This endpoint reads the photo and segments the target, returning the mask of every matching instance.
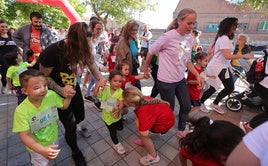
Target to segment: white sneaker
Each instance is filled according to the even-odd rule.
[[[154,163],[156,163],[160,161],[160,158],[158,154],[157,155],[156,157],[152,157],[149,153],[148,155],[143,157],[140,159],[140,163],[143,165],[150,165]]]
[[[224,114],[225,112],[220,108],[221,107],[213,103],[211,103],[209,107],[213,109],[215,111],[220,114]]]
[[[118,154],[124,154],[125,152],[125,150],[121,143],[119,141],[119,143],[113,146],[113,147],[116,151]]]
[[[200,111],[201,111],[205,113],[209,113],[210,112],[203,103],[202,105],[201,103],[200,109],[199,107]]]

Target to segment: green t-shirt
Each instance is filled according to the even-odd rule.
[[[28,64],[27,62],[20,62],[18,66],[10,66],[7,71],[6,77],[10,78],[11,80],[12,78],[12,82],[13,86],[20,86],[19,77],[19,76],[23,71],[27,70]]]
[[[113,94],[114,95],[111,95],[110,90],[110,86],[108,86],[103,92],[99,91],[98,97],[101,101],[102,105],[104,104],[102,103],[107,103],[107,99],[114,99],[115,102],[118,101],[116,100],[122,101],[123,99],[122,95],[123,91],[121,88],[117,89]],[[111,124],[116,122],[120,120],[122,117],[121,112],[120,115],[119,114],[118,118],[113,118],[112,113],[113,115],[112,110],[103,109],[102,112],[102,118],[107,125],[111,125]],[[116,103],[112,103],[114,104],[109,104],[111,105],[115,105]]]
[[[13,128],[12,132],[19,132],[31,130],[31,121],[33,121],[33,117],[41,112],[45,111],[53,106],[58,108],[62,108],[63,106],[63,98],[59,96],[56,92],[49,90],[48,91],[46,95],[42,101],[41,106],[37,108],[28,100],[28,96],[18,107],[17,105],[14,115]],[[56,120],[51,122],[44,127],[31,133],[32,138],[41,145],[46,146],[50,144],[55,141],[58,137],[58,128]],[[30,148],[26,147],[27,150],[32,151]],[[41,121],[42,118],[38,119],[38,118],[35,120]]]

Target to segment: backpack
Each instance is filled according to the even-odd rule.
[[[256,59],[257,60],[254,60],[249,70],[246,74],[246,78],[247,82],[250,82],[248,83],[253,84],[258,83],[264,79],[264,77],[268,76],[268,74],[265,74],[265,70],[266,66],[267,58],[268,55],[266,50],[264,50],[265,55]]]

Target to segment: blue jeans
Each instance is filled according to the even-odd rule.
[[[90,71],[89,74],[90,72],[90,79],[87,91],[85,96],[90,96],[93,88],[96,83],[97,85],[98,81],[93,75]]]
[[[190,96],[186,82],[185,78],[181,80],[181,81],[173,83],[167,83],[157,80],[157,86],[162,100],[168,101],[170,104],[171,109],[174,110],[175,104],[175,95],[180,105],[180,108],[178,118],[178,130],[183,131],[185,130],[186,126],[186,121],[188,117],[188,114],[191,108]]]
[[[234,66],[232,65],[233,68],[237,70],[241,73],[245,70],[240,66]],[[235,83],[238,78],[236,75],[232,74],[233,79],[233,83]]]

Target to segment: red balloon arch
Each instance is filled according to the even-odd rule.
[[[60,7],[62,11],[63,11],[70,21],[70,24],[72,24],[76,22],[81,21],[81,17],[79,15],[75,10],[71,4],[70,4],[68,0],[17,0],[17,2],[26,2],[40,4],[48,5],[52,6],[56,6]]]

